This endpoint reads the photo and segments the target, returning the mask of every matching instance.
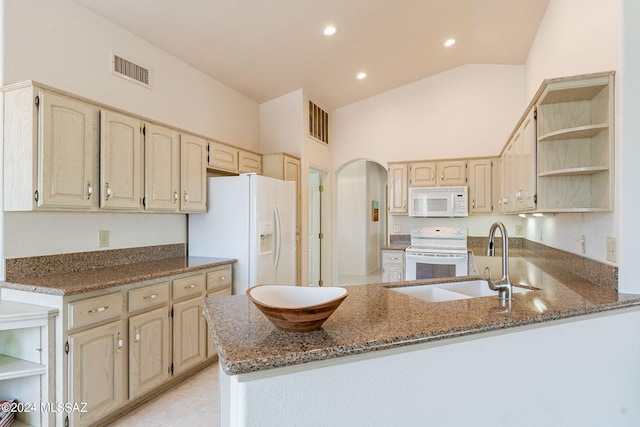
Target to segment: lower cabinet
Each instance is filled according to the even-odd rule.
[[[391,250],[382,250],[382,282],[395,282],[404,281],[405,273],[405,257],[404,251],[395,249]]]
[[[91,424],[119,407],[126,401],[126,347],[123,321],[119,320],[81,332],[75,333],[68,336],[68,371],[69,375],[68,384],[68,397],[66,401],[86,405],[86,411],[72,411],[68,414],[70,425],[76,426]]]
[[[66,297],[51,297],[47,304],[59,307],[66,319],[59,334],[63,337],[62,361],[55,380],[64,383],[62,397],[57,397],[57,402],[72,402],[84,405],[83,410],[58,415],[57,424],[75,427],[95,424],[105,417],[111,416],[125,405],[156,389],[174,377],[198,366],[217,353],[210,343],[209,333],[202,306],[204,296],[231,295],[232,277],[231,264],[190,273],[115,288]]]
[[[174,374],[178,374],[204,361],[207,356],[207,350],[206,346],[207,338],[207,326],[202,311],[202,297],[198,297],[189,300],[174,304],[173,307],[173,362]]]
[[[170,352],[169,329],[169,318],[167,308],[164,307],[134,316],[129,319],[129,399],[133,399],[153,389],[170,378]]]

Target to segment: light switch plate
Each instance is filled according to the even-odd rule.
[[[393,227],[393,232],[396,233],[400,233],[402,230],[402,226],[399,224],[394,224]]]
[[[99,247],[108,247],[109,245],[109,230],[99,230]]]
[[[607,251],[606,257],[608,261],[612,262],[616,262],[617,255],[616,242],[616,238],[612,237],[607,237],[607,243],[606,247]]]

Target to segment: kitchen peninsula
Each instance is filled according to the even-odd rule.
[[[514,295],[512,302],[502,304],[497,296],[435,303],[430,303],[389,290],[389,286],[424,284],[430,281],[350,286],[348,298],[317,332],[288,333],[274,327],[244,295],[204,300],[205,313],[220,356],[221,425],[382,425],[599,425],[638,425],[640,416],[635,397],[640,396],[639,368],[640,344],[628,337],[640,335],[640,296],[621,294],[583,279],[523,250],[515,252],[510,261],[512,283],[539,289]],[[500,273],[500,258],[479,256],[475,259],[480,270],[489,265],[494,276]]]

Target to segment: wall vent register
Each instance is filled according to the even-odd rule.
[[[112,53],[111,64],[112,67],[111,72],[115,75],[136,83],[148,88],[151,88],[151,72],[149,68],[135,63],[119,55]]]

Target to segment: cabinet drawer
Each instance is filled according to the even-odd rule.
[[[201,294],[205,289],[205,276],[203,272],[202,274],[194,275],[178,279],[173,280],[173,299],[176,300],[186,297],[191,296],[196,296]]]
[[[221,269],[217,270],[207,273],[207,290],[214,290],[224,288],[230,288],[232,284],[232,271],[231,267]]]
[[[68,329],[72,329],[92,324],[119,317],[124,311],[123,293],[115,293],[111,294],[74,302],[68,304]]]
[[[397,250],[399,251],[393,250],[395,251],[386,251],[382,253],[382,263],[385,264],[404,264],[404,253],[405,252]]]
[[[128,298],[129,312],[133,312],[139,310],[163,304],[168,304],[169,298],[169,281],[137,289],[130,290],[128,294]]]

